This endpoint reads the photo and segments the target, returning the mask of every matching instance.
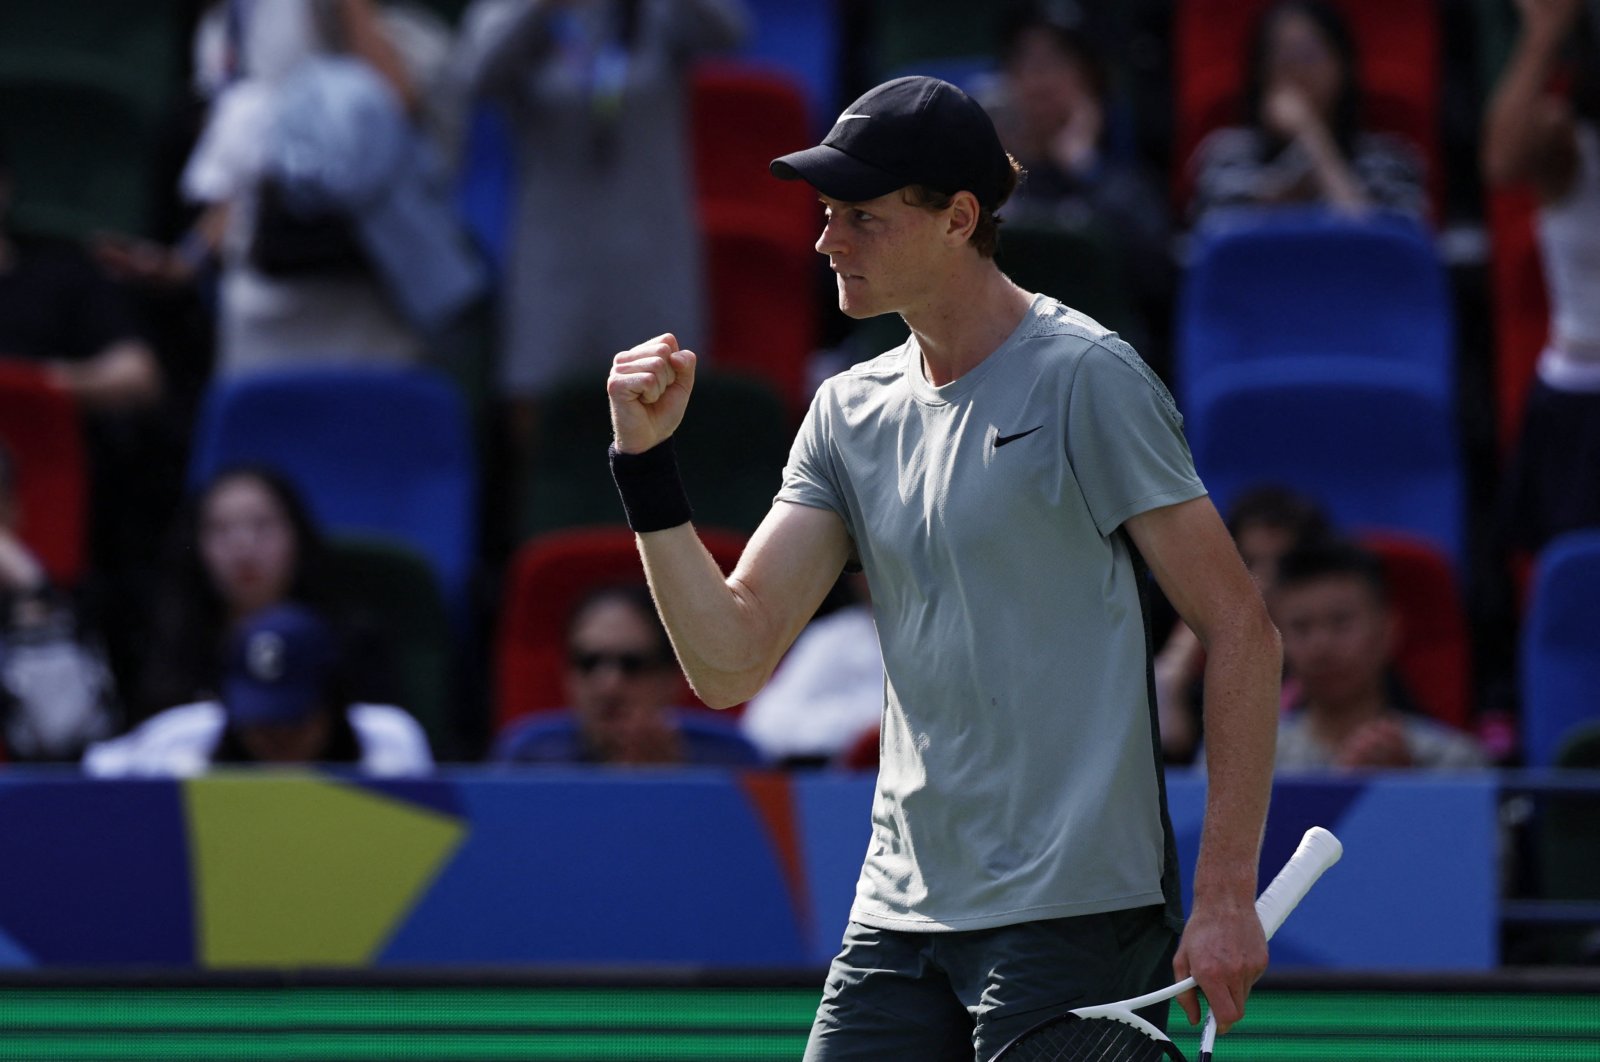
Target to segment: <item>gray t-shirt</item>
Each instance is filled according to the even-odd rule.
[[[1122,523],[1135,514],[1204,495],[1168,391],[1125,343],[1086,317],[1040,295],[1013,334],[979,366],[942,388],[927,382],[915,339],[824,383],[793,446],[778,500],[831,510],[843,517],[869,581],[887,676],[873,831],[851,918],[871,926],[912,930],[971,929],[1165,903],[1176,913],[1175,882],[1148,671],[1149,653],[1140,580]]]

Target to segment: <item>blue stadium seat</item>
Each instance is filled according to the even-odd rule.
[[[750,0],[751,29],[743,45],[734,55],[739,61],[785,71],[797,77],[804,84],[809,114],[814,128],[820,132],[831,127],[839,107],[848,101],[839,99],[839,65],[840,37],[838,0],[809,0],[801,4],[789,0]]]
[[[1538,557],[1520,645],[1523,755],[1529,766],[1553,766],[1565,738],[1582,724],[1600,721],[1600,529],[1566,534],[1550,543]]]
[[[1417,366],[1356,359],[1305,358],[1222,366],[1212,371],[1198,386],[1188,408],[1187,432],[1197,467],[1219,509],[1225,510],[1244,489],[1266,482],[1286,484],[1320,498],[1338,523],[1353,530],[1402,531],[1432,542],[1463,572],[1464,479],[1452,396],[1440,393],[1431,372]]]
[[[567,710],[542,713],[515,721],[497,736],[490,757],[491,761],[507,764],[584,762],[571,758],[579,746],[580,725],[575,715]],[[706,718],[711,713],[689,709],[677,713],[677,728],[681,736],[686,765],[709,767],[760,767],[764,762],[761,752],[740,732],[736,723],[728,719]]]
[[[477,544],[477,473],[468,414],[458,390],[444,375],[426,369],[326,368],[258,372],[215,380],[206,395],[199,416],[188,479],[194,489],[223,467],[240,462],[263,463],[280,470],[297,485],[323,529],[330,533],[360,533],[389,537],[414,548],[430,561],[452,613],[464,621]]]
[[[1429,235],[1414,221],[1388,215],[1360,221],[1295,211],[1283,216],[1239,218],[1201,231],[1180,292],[1175,341],[1175,374],[1186,402],[1209,372],[1232,363],[1307,357],[1369,360],[1414,366],[1429,372],[1441,393],[1453,393],[1455,374],[1453,311],[1445,269]]]
[[[491,101],[479,100],[470,111],[455,187],[456,206],[463,223],[490,266],[497,283],[505,274],[514,224],[516,169],[512,132],[502,109]]]

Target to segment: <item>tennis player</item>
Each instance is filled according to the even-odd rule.
[[[1238,1019],[1268,956],[1253,902],[1274,745],[1281,654],[1276,630],[1194,468],[1171,396],[1130,347],[1081,313],[1017,287],[995,266],[996,213],[1020,177],[985,112],[954,85],[918,76],[876,86],[842,114],[822,144],[773,161],[774,175],[811,183],[827,209],[818,248],[836,272],[839,308],[853,319],[899,312],[912,332],[905,343],[824,383],[795,441],[779,494],[731,576],[725,578],[695,534],[671,442],[691,398],[697,357],[666,334],[617,355],[607,384],[614,426],[612,468],[660,610],[686,673],[707,703],[732,706],[756,694],[844,567],[865,567],[888,677],[871,837],[842,949],[830,970],[806,1059],[988,1059],[1015,1034],[1057,1010],[1129,997],[1193,972],[1223,1030]],[[1144,564],[1207,648],[1205,703],[1211,779],[1189,920],[1182,922],[1175,848],[1165,802],[1142,589]],[[1198,1020],[1192,993],[1180,1003]]]

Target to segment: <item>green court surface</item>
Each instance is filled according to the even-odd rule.
[[[798,1060],[819,992],[811,988],[602,987],[574,988],[478,985],[194,987],[151,984],[31,986],[15,980],[0,986],[0,1060],[252,1062],[256,1060],[529,1060],[661,1062],[668,1060]],[[1220,1042],[1216,1057],[1225,1062],[1408,1062],[1426,1060],[1585,1062],[1600,1059],[1600,997],[1593,986],[1574,985],[1545,991],[1261,988],[1252,997],[1248,1019]],[[1197,1038],[1185,1026],[1175,1038],[1192,1059]]]

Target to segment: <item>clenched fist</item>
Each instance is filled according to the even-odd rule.
[[[675,337],[669,333],[653,338],[615,356],[607,382],[615,444],[622,453],[639,453],[649,449],[671,436],[681,423],[692,388],[697,357],[692,351],[681,349]]]

